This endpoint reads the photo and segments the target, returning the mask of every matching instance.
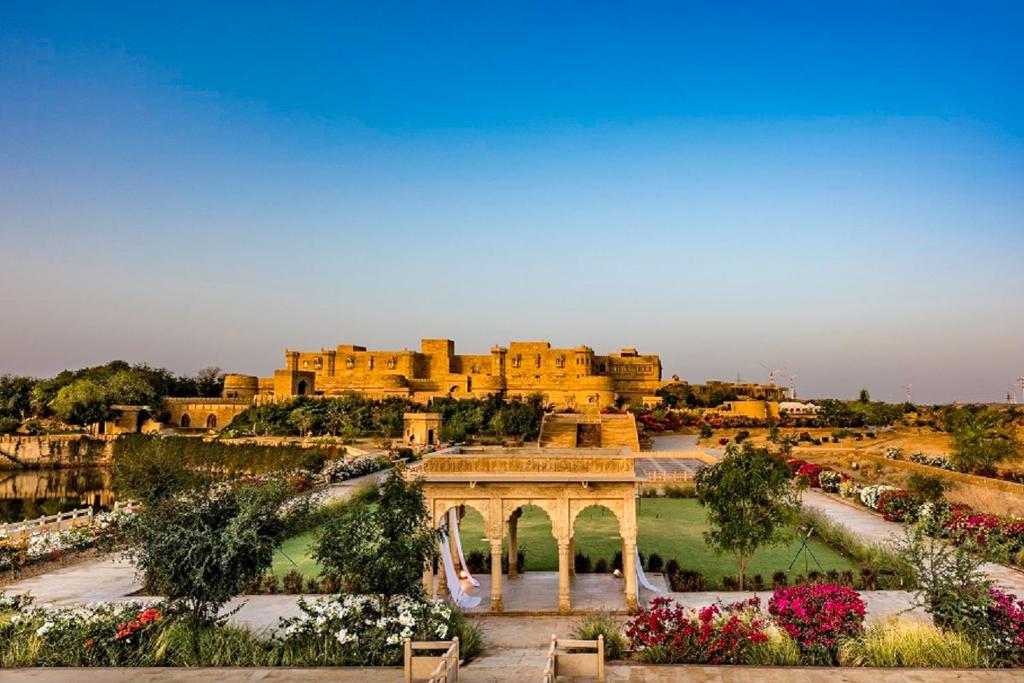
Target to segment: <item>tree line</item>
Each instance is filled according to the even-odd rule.
[[[223,385],[223,373],[216,367],[205,368],[193,376],[178,375],[165,368],[154,368],[146,364],[130,364],[119,359],[108,363],[76,370],[65,370],[50,379],[6,374],[0,377],[0,433],[12,433],[23,427],[31,432],[41,429],[36,420],[50,418],[75,426],[84,426],[107,419],[112,415],[111,406],[120,404],[147,406],[152,414],[159,419],[162,411],[162,402],[165,397],[220,397]]]
[[[356,392],[347,392],[336,398],[322,398],[298,397],[291,400],[253,406],[236,416],[226,431],[226,435],[321,436],[336,436],[350,438],[374,436],[393,438],[402,437],[404,425],[403,414],[409,412],[436,412],[442,415],[441,438],[446,441],[458,441],[480,435],[531,439],[537,437],[544,408],[542,399],[538,396],[506,401],[499,393],[480,399],[435,398],[426,406],[401,397],[373,399]]]

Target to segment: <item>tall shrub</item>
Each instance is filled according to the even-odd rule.
[[[785,538],[786,523],[799,507],[789,480],[789,468],[784,460],[746,443],[740,451],[731,446],[722,460],[698,472],[696,480],[698,502],[706,508],[710,530],[705,533],[705,541],[719,552],[734,554],[738,562],[739,588],[743,590],[746,568],[750,558],[758,548],[777,543]]]

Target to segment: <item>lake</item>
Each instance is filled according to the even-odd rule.
[[[106,467],[25,470],[0,470],[0,523],[24,520],[92,505],[97,511],[111,509],[115,500],[111,470]]]

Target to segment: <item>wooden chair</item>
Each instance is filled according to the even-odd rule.
[[[605,682],[604,657],[604,642],[603,635],[599,635],[597,640],[558,639],[556,635],[552,635],[547,664],[543,676],[543,683],[553,683],[562,678],[583,678],[594,679],[600,683]],[[593,652],[579,652],[575,650],[593,650]],[[574,650],[569,652],[563,650]]]
[[[411,683],[415,681],[424,681],[428,683],[456,683],[460,680],[459,665],[460,660],[459,641],[457,637],[450,641],[413,641],[406,639],[404,643],[404,683]],[[433,652],[442,651],[441,654],[415,655],[413,651],[426,651]]]

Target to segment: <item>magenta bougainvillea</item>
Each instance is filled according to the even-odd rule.
[[[1016,595],[1006,593],[997,589],[991,589],[991,595],[993,602],[988,611],[988,621],[999,642],[994,644],[1001,656],[1005,658],[1005,663],[1014,666],[1019,666],[1024,663],[1024,600],[1018,600]]]
[[[626,636],[643,661],[659,663],[738,664],[749,663],[754,645],[767,642],[766,621],[759,610],[759,601],[755,598],[748,601],[726,605],[717,604],[699,609],[686,609],[670,598],[656,598],[632,620],[627,625]]]
[[[813,661],[823,663],[834,663],[837,649],[841,638],[856,636],[862,632],[865,606],[858,593],[847,587],[828,584],[806,584],[776,590],[769,601],[769,612],[775,619],[776,623],[792,637],[804,655]]]

